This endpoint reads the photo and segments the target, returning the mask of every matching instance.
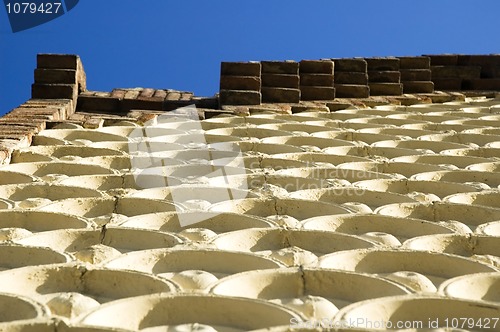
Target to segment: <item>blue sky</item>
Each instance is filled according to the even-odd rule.
[[[165,0],[81,0],[75,8],[55,20],[31,29],[16,33],[11,32],[5,8],[0,9],[0,115],[29,99],[37,53],[67,53],[80,55],[87,74],[87,86],[89,90],[108,91],[120,87],[148,87],[191,91],[200,96],[211,96],[218,91],[220,61],[317,59],[336,57],[406,55],[449,53],[481,54],[500,53],[500,27],[498,20],[500,0],[463,1],[459,0],[414,1],[388,0],[336,0],[310,1],[255,0],[251,1],[229,0],[198,1],[192,0],[175,1]]]

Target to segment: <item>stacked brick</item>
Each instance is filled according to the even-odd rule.
[[[430,93],[434,92],[434,84],[431,80],[430,58],[425,56],[420,56],[416,57],[399,57],[400,63],[401,82],[403,85],[403,93],[407,94],[410,93]]]
[[[365,58],[368,69],[368,84],[370,88],[370,95],[373,96],[396,95],[401,95],[403,91],[402,89],[400,67],[400,59],[391,57],[383,58]]]
[[[307,101],[310,100],[331,100],[335,99],[334,76],[334,62],[330,60],[301,60],[299,66],[301,100]]]
[[[332,59],[335,64],[334,72],[335,76],[335,82],[334,86],[336,90],[336,96],[340,98],[366,98],[370,96],[370,91],[368,85],[367,62],[361,58],[348,58],[344,59]]]
[[[79,93],[86,90],[86,76],[80,58],[74,55],[38,54],[37,59],[37,67],[34,72],[34,84],[32,84],[32,98],[7,114],[0,119],[0,165],[9,162],[11,153],[13,149],[29,146],[33,135],[46,128],[47,122],[65,120],[74,113]]]
[[[176,108],[186,106],[192,103],[193,93],[189,92],[172,90],[159,90],[148,88],[137,88],[133,89],[115,89],[110,93],[110,97],[120,99],[120,110],[123,112],[127,112],[134,109],[166,111],[167,110],[172,110]]]
[[[77,55],[37,54],[37,67],[34,73],[34,83],[32,86],[32,98],[47,99],[69,99],[73,101],[73,108],[76,106],[78,94],[86,90],[86,77],[81,60]]]
[[[258,62],[222,62],[221,65],[220,92],[219,97],[221,105],[260,105],[262,100],[261,91],[261,64]]]
[[[464,81],[467,81],[479,79],[481,74],[481,67],[476,65],[458,66],[458,55],[448,54],[443,55],[430,55],[431,63],[432,80],[434,83],[436,90],[443,90],[447,91],[452,90],[461,90]]]
[[[500,55],[436,55],[413,57],[385,58],[359,58],[293,61],[225,62],[221,64],[220,95],[211,98],[196,97],[190,92],[171,90],[141,88],[129,89],[115,89],[111,92],[86,91],[86,78],[80,58],[74,55],[38,54],[32,89],[32,99],[12,111],[0,120],[0,140],[7,138],[29,142],[32,135],[58,121],[77,121],[85,123],[96,114],[117,114],[121,116],[140,110],[139,118],[146,114],[168,111],[192,104],[196,105],[202,118],[222,114],[248,114],[252,106],[268,102],[275,112],[293,113],[302,109],[311,109],[311,105],[300,101],[327,101],[331,104],[330,108],[341,108],[352,103],[371,105],[387,102],[376,98],[390,98],[377,96],[396,96],[389,100],[409,104],[419,102],[426,98],[440,102],[463,98],[463,94],[432,93],[434,89],[451,91],[476,90],[500,91]],[[332,101],[336,98],[367,99],[350,101]],[[421,94],[400,96],[403,92]],[[278,103],[295,104],[286,106]]]
[[[216,98],[206,98],[194,97],[192,92],[179,91],[175,90],[159,90],[147,88],[133,88],[131,89],[115,89],[111,92],[107,92],[85,91],[78,96],[77,110],[82,111],[99,112],[126,113],[132,110],[169,111],[193,104],[200,108],[218,108],[218,102]]]
[[[220,105],[258,105],[262,103],[297,103],[301,101],[311,101],[332,100],[336,98],[366,98],[380,96],[401,96],[392,98],[412,98],[402,94],[424,94],[430,98],[441,98],[441,94],[435,94],[434,90],[458,91],[463,90],[500,90],[500,55],[478,56],[445,55],[436,56],[353,58],[336,58],[324,60],[303,60],[298,63],[291,61],[236,62],[223,63],[221,67],[221,80]],[[419,96],[412,99],[403,101],[409,103],[418,102]]]
[[[299,86],[299,64],[294,61],[286,61],[282,62],[278,61],[261,61],[262,98],[262,102],[267,103],[299,103],[301,96]]]
[[[74,112],[73,101],[69,99],[31,99],[0,118],[0,165],[9,163],[11,154],[14,149],[26,147],[31,144],[32,137],[40,131],[46,128],[48,122],[65,120],[68,116]]]
[[[460,66],[480,66],[480,77],[478,78],[465,79],[462,83],[462,89],[467,90],[500,90],[500,55],[459,55],[456,63]]]

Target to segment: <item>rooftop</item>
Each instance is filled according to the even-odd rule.
[[[147,88],[117,89],[110,92],[87,91],[83,64],[77,55],[39,55],[31,99],[0,119],[0,309],[0,330],[31,331],[196,331],[270,331],[309,330],[329,324],[339,331],[374,331],[396,326],[407,329],[448,327],[466,316],[475,324],[462,326],[470,330],[498,329],[500,273],[500,55],[438,55],[406,57],[271,61],[221,64],[220,93],[211,97],[194,96],[191,92]]]

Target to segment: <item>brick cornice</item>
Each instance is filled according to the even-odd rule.
[[[78,55],[58,54],[38,54],[32,89],[32,98],[0,118],[0,164],[9,162],[12,150],[30,145],[32,137],[45,128],[61,122],[73,122],[89,128],[126,119],[140,123],[159,114],[192,104],[198,107],[200,118],[207,118],[222,114],[244,115],[262,112],[292,113],[311,110],[334,111],[351,107],[368,107],[387,104],[410,105],[418,103],[443,102],[464,99],[466,95],[497,97],[500,90],[500,55],[456,55],[452,54],[405,57],[324,59],[295,61],[223,62],[221,66],[220,91],[215,97],[196,97],[192,92],[149,88],[115,89],[110,92],[87,91],[86,76],[81,59]]]

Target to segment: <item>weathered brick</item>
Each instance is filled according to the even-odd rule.
[[[261,102],[261,93],[255,91],[233,90],[220,90],[220,94],[219,96],[221,105],[259,105]]]
[[[203,115],[204,119],[209,119],[214,117],[223,115],[227,116],[231,115],[235,115],[235,112],[232,110],[222,110],[216,109],[218,110],[210,109],[203,109]],[[247,110],[248,115],[250,115],[247,108],[246,112]]]
[[[406,95],[396,96],[392,96],[388,98],[388,100],[391,104],[395,104],[399,105],[408,106],[416,104],[432,103],[431,99],[420,94],[417,95],[413,94],[404,94]]]
[[[110,112],[115,113],[120,111],[120,98],[112,97],[83,96],[79,95],[77,103],[77,110],[99,111],[102,112]]]
[[[364,106],[361,107],[371,107],[390,104],[388,105],[401,105],[401,101],[400,100],[402,96],[370,96],[369,98],[359,99],[358,99],[360,103],[361,101]],[[382,99],[377,99],[377,98],[381,98]]]
[[[76,55],[47,54],[37,54],[37,65],[38,69],[61,69],[76,70],[76,80],[77,88],[78,92],[82,92],[86,90],[86,75],[80,58]],[[60,82],[42,82],[45,83],[69,83],[65,81]],[[38,83],[37,81],[34,82]]]
[[[26,116],[38,114],[57,114],[57,116],[64,117],[67,111],[63,108],[47,107],[19,107],[14,109],[8,113],[4,115],[1,119],[3,119],[7,117],[17,117],[22,118]]]
[[[65,109],[51,108],[17,108],[3,117],[12,119],[16,118],[33,119],[39,118],[41,120],[47,119],[47,117],[51,119],[64,119],[68,116]]]
[[[236,115],[241,116],[249,116],[250,114],[250,110],[249,112],[250,107],[249,106],[235,105],[225,105],[221,107],[223,111],[224,111],[232,112],[230,113]]]
[[[78,93],[76,84],[45,84],[34,83],[32,86],[32,98],[51,99],[70,99],[75,100]]]
[[[229,75],[234,76],[252,76],[259,77],[261,73],[261,64],[258,62],[221,62],[221,76]]]
[[[500,79],[465,79],[462,83],[462,89],[467,90],[491,90],[500,91]]]
[[[401,95],[402,93],[402,84],[398,83],[369,83],[370,91],[370,95],[372,96],[397,95]]]
[[[77,55],[63,54],[37,54],[37,68],[58,69],[72,69],[76,70],[78,67],[79,58]]]
[[[327,103],[326,105],[331,113],[339,110],[343,110],[348,108],[352,106],[352,104],[346,100],[340,100],[337,98],[335,101]],[[338,97],[338,91],[337,89],[336,92],[336,97]]]
[[[370,93],[369,87],[366,85],[344,84],[335,84],[336,94],[337,98],[365,98],[369,97]]]
[[[18,143],[18,148],[22,148],[27,147],[33,142],[33,138],[37,136],[34,134],[25,133],[21,132],[0,132],[0,140],[16,140]]]
[[[305,86],[322,86],[333,87],[334,80],[334,76],[331,74],[313,74],[301,73],[300,78],[300,85]]]
[[[141,90],[131,89],[125,91],[124,99],[134,99],[138,98],[140,93],[141,93]]]
[[[399,66],[400,61],[398,58],[386,57],[376,57],[372,58],[365,58],[368,67],[368,71],[399,71],[400,67]]]
[[[410,56],[406,57],[397,57],[400,61],[400,69],[429,69],[430,67],[430,58],[426,56],[419,56],[413,57]]]
[[[439,55],[425,55],[430,58],[431,66],[456,66],[458,62],[458,55],[454,54],[443,54]]]
[[[330,110],[326,105],[322,103],[302,102],[298,104],[291,105],[291,111],[293,114],[303,112],[330,112]]]
[[[341,84],[360,85],[366,85],[368,82],[368,76],[366,72],[339,72],[335,71],[335,75],[334,79],[335,83]]]
[[[152,113],[145,111],[132,111],[127,114],[128,117],[130,117],[134,118],[137,123],[142,124],[149,124],[154,123],[155,119],[160,115],[156,113]]]
[[[95,92],[94,96],[101,97],[110,97],[111,95],[111,93],[109,92]]]
[[[156,90],[149,88],[145,88],[140,92],[139,97],[144,98],[154,97],[153,96]]]
[[[24,103],[12,111],[13,112],[21,111],[25,112],[29,112],[31,110],[39,110],[56,111],[60,113],[61,114],[65,114],[68,112],[69,108],[64,106],[65,105],[53,104],[48,104],[28,103]]]
[[[77,70],[76,74],[77,78],[78,90],[79,93],[86,91],[87,88],[86,83],[86,74],[84,70],[83,65],[80,59],[81,58],[78,58],[77,63]]]
[[[35,83],[50,84],[57,84],[55,83],[64,84],[77,84],[76,70],[64,69],[35,69],[34,73],[34,77]]]
[[[4,117],[0,118],[0,124],[8,124],[16,126],[33,127],[34,129],[35,127],[37,132],[45,129],[46,127],[46,123],[43,119],[39,119],[33,118],[32,117],[28,118],[20,116],[12,116],[10,117]]]
[[[261,86],[261,81],[260,77],[246,76],[220,76],[220,89],[231,90],[246,90],[259,91]]]
[[[433,78],[432,80],[434,84],[434,89],[437,90],[441,90],[445,91],[449,90],[453,91],[457,91],[461,90],[463,78]]]
[[[172,101],[176,100],[180,100],[181,96],[181,93],[177,91],[168,91],[167,95],[165,99],[166,100]]]
[[[292,114],[292,105],[294,105],[294,103],[264,103],[260,105],[251,106],[247,106],[251,114],[261,113],[261,114],[265,112],[266,113],[270,112],[278,114]]]
[[[160,98],[138,98],[136,99],[122,99],[120,103],[120,112],[127,112],[133,109],[146,110],[155,110],[160,111],[164,109],[163,104],[164,100]]]
[[[485,65],[481,66],[481,78],[500,78],[500,66],[494,65]]]
[[[16,133],[20,133],[28,135],[36,134],[39,130],[35,127],[23,126],[15,125],[8,123],[1,123],[0,121],[0,132],[7,133],[7,132]]]
[[[114,117],[101,117],[101,115],[99,115],[99,118],[102,118],[103,122],[102,126],[106,127],[110,126],[114,126],[123,121],[136,122],[136,119],[124,115],[120,115],[118,118]]]
[[[215,109],[219,107],[219,101],[217,97],[193,97],[190,101],[191,104],[195,104],[197,108]]]
[[[301,94],[299,89],[266,87],[262,87],[262,102],[266,102],[273,103],[273,102],[280,103],[299,103]]]
[[[61,120],[65,118],[66,114],[62,109],[50,108],[17,108],[5,115],[4,118],[35,118],[46,119]]]
[[[11,133],[14,134],[33,135],[38,133],[38,130],[35,128],[23,127],[19,126],[15,126],[7,124],[0,123],[0,133],[3,134],[7,134]]]
[[[449,91],[451,92],[447,92],[453,99],[455,101],[460,101],[465,102],[466,96],[464,93],[458,92],[453,92]],[[492,98],[499,97],[495,94],[497,93],[492,93],[494,94],[489,97],[487,96],[487,98]],[[489,95],[486,93],[485,93],[485,95]]]
[[[490,55],[458,55],[457,65],[461,66],[500,66],[500,54],[492,54]]]
[[[26,132],[24,131],[12,130],[4,129],[0,129],[0,139],[9,139],[24,140],[28,140],[30,143],[35,133]]]
[[[31,98],[21,105],[26,106],[34,106],[53,107],[71,107],[71,101],[67,99],[43,99]]]
[[[25,115],[20,114],[14,115],[4,115],[4,118],[8,118],[17,119],[22,116],[25,120],[30,121],[44,121],[55,120],[59,120],[59,118],[58,114],[54,115],[55,114],[49,115],[51,114],[34,114],[28,113],[30,114],[23,114]]]
[[[480,78],[481,67],[477,66],[431,66],[432,79],[439,78],[465,78],[469,79]]]
[[[262,74],[262,87],[273,87],[292,88],[299,89],[299,75],[279,74]]]
[[[261,61],[261,68],[262,74],[279,74],[298,75],[299,67],[299,63],[292,61]]]
[[[407,82],[403,82],[403,93],[430,93],[434,91],[434,83],[430,81],[405,81]]]
[[[160,98],[165,99],[167,95],[167,91],[163,90],[156,90],[153,96],[153,97],[158,98]]]
[[[267,114],[271,113],[276,114],[283,114],[288,115],[292,114],[291,107],[291,106],[287,108],[276,107],[284,104],[277,104],[275,103],[270,105],[266,105],[250,106],[249,109],[250,115],[259,114]]]
[[[192,99],[193,95],[192,93],[188,92],[183,92],[182,91],[181,96],[179,100],[184,101],[188,101]]]
[[[360,58],[347,58],[341,59],[335,58],[331,60],[333,60],[335,64],[335,74],[338,72],[367,72],[367,63],[364,59]]]
[[[102,127],[104,123],[104,119],[101,117],[91,117],[84,122],[83,127],[87,129],[96,129]]]
[[[334,87],[312,86],[300,86],[301,96],[301,100],[331,100],[335,99],[335,89]]]
[[[111,93],[111,97],[116,98],[122,99],[124,98],[127,91],[122,89],[113,89]]]
[[[58,121],[60,122],[69,121],[83,123],[83,120],[84,122],[86,118],[85,115],[80,112],[72,114],[67,120]],[[49,121],[48,124],[58,122],[56,121]],[[49,129],[51,129],[50,126]]]
[[[401,75],[401,80],[402,82],[407,81],[430,81],[431,79],[431,70],[429,69],[403,69],[400,71]]]
[[[369,82],[375,82],[394,83],[399,83],[400,81],[400,72],[398,71],[368,71],[368,78]]]
[[[300,74],[305,73],[314,73],[321,74],[319,73],[333,75],[334,71],[334,65],[333,61],[327,60],[301,60],[300,63],[299,68],[299,72]]]
[[[450,93],[439,91],[433,92],[435,93],[422,94],[422,96],[430,98],[432,101],[432,103],[442,103],[454,101],[459,100],[463,101],[463,95],[459,94]]]

